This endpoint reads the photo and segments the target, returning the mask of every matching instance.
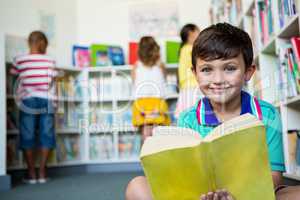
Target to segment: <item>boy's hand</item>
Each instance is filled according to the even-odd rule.
[[[200,200],[234,200],[233,196],[226,190],[224,189],[220,190],[215,191],[217,192],[210,192],[206,194],[201,195]]]

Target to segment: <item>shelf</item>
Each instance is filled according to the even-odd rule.
[[[91,160],[87,163],[92,164],[104,164],[119,163],[139,163],[140,161],[138,157],[133,157],[135,158],[121,159],[114,159],[98,160]]]
[[[281,29],[277,35],[277,37],[284,38],[289,38],[293,36],[298,36],[299,34],[299,28],[298,15],[294,15],[296,16],[292,16],[289,20],[285,25],[285,26],[281,28]]]
[[[83,102],[84,100],[82,98],[70,97],[58,97],[57,101],[72,102]]]
[[[88,129],[89,133],[93,135],[98,134],[106,133],[125,132],[134,132],[138,130],[136,127],[132,126],[125,126],[115,127],[111,125],[104,125],[103,127],[99,127],[91,128]]]
[[[84,69],[83,68],[73,67],[66,67],[62,66],[58,66],[54,68],[62,70],[66,71],[75,72],[80,72]]]
[[[289,106],[297,106],[298,105],[300,109],[300,95],[299,95],[291,98],[290,98],[283,102],[284,105]]]
[[[176,63],[169,63],[167,64],[166,65],[166,69],[178,69],[178,65],[180,64]]]
[[[115,99],[117,100],[115,101],[133,101],[136,99],[133,97],[120,97]],[[165,99],[167,100],[172,99],[176,99],[180,96],[179,95],[178,93],[174,94],[170,94],[166,95]]]
[[[274,34],[271,36],[270,37],[268,43],[262,48],[261,53],[270,54],[275,54],[275,38]]]
[[[7,99],[12,99],[10,100],[15,99],[15,96],[11,94],[7,94],[7,97],[6,95]]]
[[[78,129],[70,129],[67,128],[63,129],[55,129],[55,132],[58,134],[81,134],[80,130]],[[19,135],[19,130],[17,129],[13,130],[7,130],[7,134],[10,135]]]
[[[294,179],[300,181],[300,175],[292,174],[284,173],[283,176],[287,178]]]
[[[57,129],[54,131],[58,134],[69,134],[73,135],[72,134],[76,135],[81,134],[81,130],[80,132],[79,128],[66,128],[62,129]]]
[[[89,102],[92,103],[106,102],[110,102],[114,101],[114,98],[112,97],[108,97],[104,98],[100,99],[102,98],[92,99],[90,99]]]
[[[19,130],[18,129],[14,129],[12,130],[7,130],[7,135],[18,135],[19,134]]]

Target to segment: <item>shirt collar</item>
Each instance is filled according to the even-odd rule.
[[[203,125],[214,126],[221,124],[221,123],[217,118],[213,110],[210,102],[208,98],[204,97],[205,98],[200,99],[197,106],[197,113],[196,111],[198,123]],[[262,115],[260,106],[258,101],[257,98],[242,90],[241,95],[241,111],[240,115],[248,113],[255,115],[258,119],[262,120]]]

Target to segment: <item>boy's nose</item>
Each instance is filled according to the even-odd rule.
[[[215,72],[213,78],[212,82],[217,83],[223,83],[225,81],[224,78],[223,74],[220,72]]]

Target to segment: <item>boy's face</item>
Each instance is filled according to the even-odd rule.
[[[246,69],[243,57],[241,53],[237,57],[229,59],[218,59],[210,61],[205,61],[199,58],[196,61],[196,68],[193,70],[197,80],[200,88],[204,95],[208,97],[212,102],[224,104],[239,96],[241,92],[243,86],[246,81],[249,81],[255,70],[255,66],[251,66]]]

